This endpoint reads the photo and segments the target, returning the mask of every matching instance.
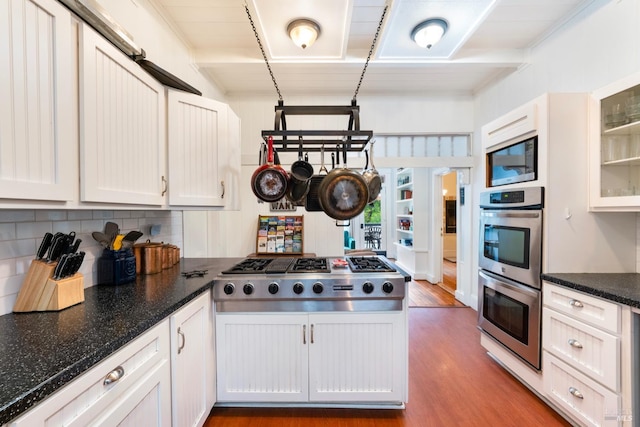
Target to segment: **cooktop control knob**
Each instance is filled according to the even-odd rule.
[[[232,283],[227,283],[226,285],[225,283],[223,290],[226,295],[230,295],[234,293],[235,287]]]
[[[254,288],[253,284],[249,283],[248,283],[243,286],[243,290],[244,294],[249,295],[253,294]]]
[[[362,287],[364,293],[368,294],[372,293],[374,289],[374,285],[370,282],[365,282]]]
[[[322,283],[318,282],[315,282],[313,286],[313,291],[315,294],[319,294],[323,292],[324,287],[323,287]]]
[[[268,289],[269,293],[273,295],[277,293],[279,290],[279,285],[275,282],[273,282],[268,285]]]
[[[302,283],[298,282],[293,285],[293,289],[294,293],[299,294],[300,294],[304,291],[304,287]]]
[[[392,292],[394,288],[393,284],[389,282],[385,282],[382,286],[382,290],[386,293],[388,294]]]

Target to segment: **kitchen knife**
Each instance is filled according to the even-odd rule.
[[[57,260],[63,252],[67,245],[67,238],[63,235],[55,239],[50,248],[47,260],[48,263],[53,262]]]
[[[58,280],[62,277],[62,273],[63,271],[67,266],[69,255],[67,254],[62,254],[59,261],[54,270],[53,276],[53,280]]]
[[[73,255],[73,264],[69,267],[69,271],[67,273],[68,277],[76,274],[79,270],[83,262],[85,256],[85,252],[84,251],[80,251],[80,252]]]
[[[72,275],[71,272],[73,269],[75,265],[78,260],[78,255],[76,254],[67,254],[66,261],[65,265],[63,265],[60,275],[61,278],[65,278]]]
[[[43,259],[47,253],[47,251],[49,248],[52,242],[53,238],[53,234],[48,232],[44,234],[44,236],[42,241],[36,254],[36,259],[39,260]]]
[[[69,253],[74,254],[78,251],[80,244],[82,241],[82,239],[76,239],[69,251]]]

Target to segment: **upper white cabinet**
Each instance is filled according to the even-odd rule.
[[[227,146],[230,142],[230,136],[237,137],[236,129],[229,126],[228,116],[231,112],[226,104],[189,93],[168,89],[168,142],[169,164],[169,204],[176,205],[209,207],[224,206],[227,197],[232,193],[228,190],[227,173]]]
[[[55,0],[9,0],[3,2],[0,14],[0,136],[0,198],[64,201],[73,199],[77,192],[75,181],[77,170],[77,150],[74,146],[75,138],[73,109],[68,105],[74,94],[73,85],[71,27],[71,14]]]
[[[81,202],[92,202],[163,205],[166,188],[166,142],[165,121],[166,117],[165,88],[134,62],[86,25],[82,25],[80,41],[80,136]]]
[[[590,159],[590,206],[592,210],[640,210],[640,72],[596,91],[592,95],[590,116],[591,130]]]

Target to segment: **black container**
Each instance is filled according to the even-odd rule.
[[[118,285],[133,282],[136,277],[136,260],[132,249],[129,249],[117,251],[105,249],[98,260],[97,269],[97,276],[98,284],[109,284]]]

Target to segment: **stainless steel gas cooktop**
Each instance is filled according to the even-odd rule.
[[[405,294],[405,281],[411,279],[396,269],[392,262],[381,256],[360,256],[332,258],[322,257],[315,258],[300,257],[248,258],[226,270],[214,280],[214,299],[217,311],[328,311],[401,310]]]

